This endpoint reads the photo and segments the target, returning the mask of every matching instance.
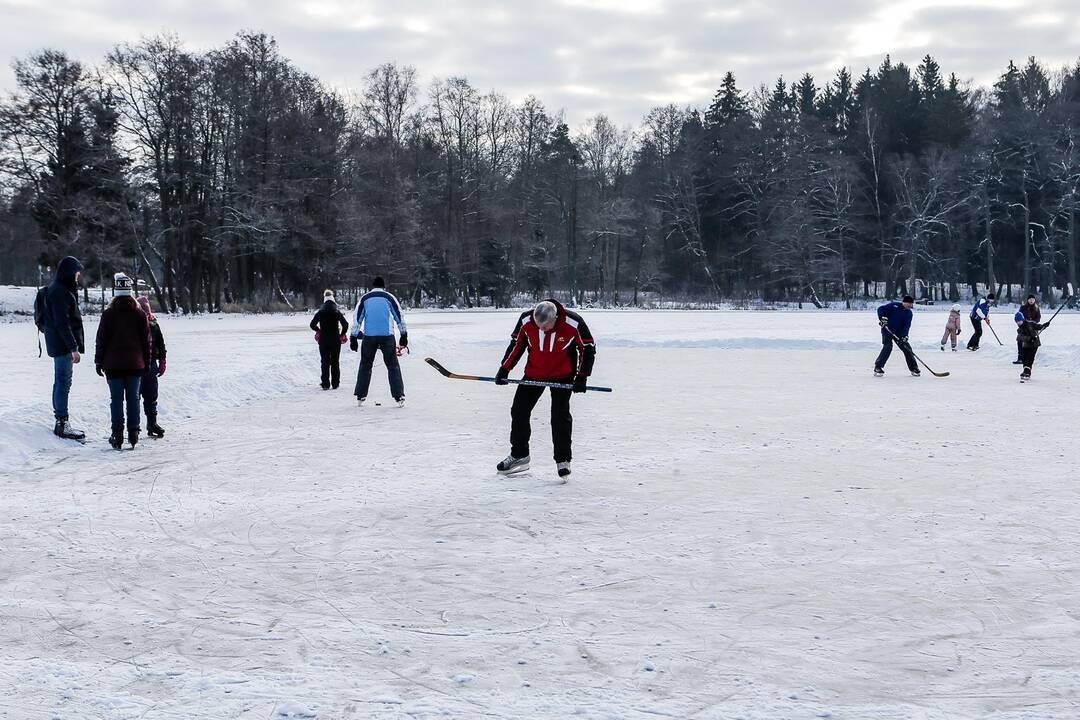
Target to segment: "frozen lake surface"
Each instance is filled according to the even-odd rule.
[[[593,382],[616,392],[573,397],[575,470],[567,486],[555,482],[545,397],[534,414],[533,470],[510,478],[496,477],[493,465],[507,453],[511,388],[444,379],[422,361],[430,355],[457,372],[493,375],[514,322],[514,312],[417,312],[408,316],[412,354],[402,360],[408,406],[392,408],[383,369],[376,365],[371,408],[357,409],[350,393],[359,356],[344,351],[342,390],[318,389],[318,355],[304,316],[160,318],[170,353],[159,402],[167,437],[118,454],[108,447],[107,389],[88,360],[76,367],[71,419],[90,436],[86,447],[51,437],[51,362],[39,359],[31,323],[0,323],[0,718],[640,718],[1061,719],[1080,717],[1080,503],[1077,438],[1080,353],[1080,317],[1065,311],[1048,331],[1032,383],[1019,385],[1010,310],[995,314],[1003,348],[988,333],[978,354],[937,350],[947,311],[919,308],[913,329],[916,352],[950,378],[909,377],[897,352],[880,380],[869,372],[880,342],[873,313],[583,311],[599,345]]]

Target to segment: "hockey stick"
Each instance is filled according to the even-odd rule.
[[[453,373],[432,358],[425,358],[425,361],[445,377],[453,379],[469,380],[491,382],[496,382],[496,377],[481,376]],[[572,390],[574,386],[568,383],[560,383],[543,381],[508,379],[506,383],[511,384],[546,387],[550,388]],[[587,390],[598,392],[612,392],[612,388],[597,386],[586,386]]]
[[[1050,324],[1067,304],[1069,300],[1073,297],[1072,294],[1073,287],[1071,283],[1068,283],[1069,294],[1062,297],[1059,307],[1052,316],[1050,320],[1044,325],[1044,329],[1050,325]]]
[[[986,322],[986,326],[990,329],[993,335],[999,344],[999,345],[1003,346],[1003,343],[997,335],[994,329],[987,319],[983,322]]]
[[[1065,302],[1069,298],[1063,298],[1062,303],[1045,325],[1044,328],[1049,326],[1050,324],[1057,316],[1065,306]]]
[[[951,374],[948,371],[940,373],[934,371],[911,349],[910,344],[903,341],[898,337],[887,327],[887,326],[883,325],[882,326],[897,343],[903,351],[905,345],[907,346],[907,350],[920,363],[924,366],[926,370],[936,377],[947,377]]]

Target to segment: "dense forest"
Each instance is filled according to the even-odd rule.
[[[485,92],[459,76],[420,82],[413,68],[388,63],[372,69],[359,89],[331,89],[283,57],[272,37],[244,32],[221,48],[196,53],[169,34],[118,46],[92,68],[55,49],[14,60],[16,87],[0,104],[0,284],[36,284],[65,253],[84,260],[88,285],[121,270],[135,274],[165,309],[187,312],[314,303],[325,286],[353,293],[377,272],[409,304],[499,305],[552,292],[576,304],[636,305],[656,301],[782,300],[826,304],[909,293],[926,300],[956,299],[985,285],[1011,297],[1031,289],[1053,306],[1056,288],[1077,285],[1078,191],[1080,187],[1080,65],[1052,70],[1032,58],[1019,65],[1009,62],[992,88],[976,87],[944,72],[930,55],[914,67],[889,59],[859,75],[845,68],[826,80],[809,75],[744,90],[728,72],[708,108],[656,107],[634,128],[620,127],[602,113],[573,128],[534,96],[515,103],[496,91]]]

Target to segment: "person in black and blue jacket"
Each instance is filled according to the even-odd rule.
[[[908,340],[913,314],[912,309],[915,300],[910,296],[904,296],[902,300],[884,304],[877,309],[877,315],[881,329],[883,347],[875,361],[874,375],[880,377],[884,375],[884,366],[891,354],[894,343],[898,346],[903,353],[909,370],[914,377],[920,376],[920,372],[910,347]]]
[[[995,304],[995,294],[989,293],[983,298],[978,300],[972,308],[969,317],[973,326],[973,334],[967,344],[967,350],[976,351],[979,349],[981,337],[983,333],[982,326],[984,322],[988,325],[990,325],[989,315],[991,306]]]
[[[395,340],[394,325],[400,332],[400,344],[403,348],[408,346],[407,328],[400,304],[395,296],[385,290],[385,282],[382,277],[375,277],[372,282],[372,289],[360,298],[354,313],[354,321],[350,335],[350,349],[355,352],[359,347],[361,358],[355,389],[358,405],[363,408],[368,393],[374,359],[377,353],[381,352],[387,369],[391,395],[400,407],[404,407],[404,392],[403,381],[397,355],[397,344]]]
[[[1020,377],[1021,381],[1029,380],[1036,355],[1041,344],[1040,333],[1049,323],[1041,323],[1041,311],[1034,295],[1029,295],[1027,300],[1013,317],[1018,329],[1017,338],[1020,355],[1020,360],[1023,367]]]

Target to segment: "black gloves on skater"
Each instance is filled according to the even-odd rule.
[[[573,393],[582,393],[586,392],[587,388],[586,384],[587,382],[587,377],[580,375],[575,377],[573,384]]]
[[[508,379],[509,371],[502,367],[500,367],[495,376],[495,385],[508,385]]]
[[[358,351],[358,339],[355,337],[351,337],[349,340],[349,344],[350,350],[354,352]]]
[[[407,333],[401,333],[399,341],[399,345],[402,347],[408,347],[408,337]]]

